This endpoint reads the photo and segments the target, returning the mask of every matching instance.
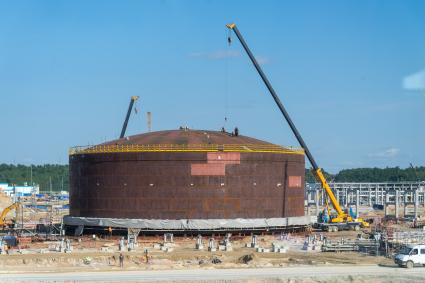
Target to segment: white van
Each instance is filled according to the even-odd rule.
[[[425,245],[417,245],[413,244],[411,245],[407,245],[402,247],[398,254],[397,253],[394,260],[394,262],[400,266],[404,266],[408,268],[412,268],[416,265],[421,265],[421,266],[425,265]]]

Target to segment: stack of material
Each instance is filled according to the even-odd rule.
[[[421,243],[425,243],[425,231],[423,230],[416,231],[418,230],[414,231],[395,231],[391,233],[388,234],[388,241],[392,243],[399,244]]]
[[[341,239],[341,241],[335,242],[327,241],[322,245],[321,250],[324,252],[332,252],[353,251],[375,251],[380,245],[379,241],[378,241],[367,239],[347,240]]]
[[[321,248],[322,252],[333,252],[352,251],[357,251],[359,247],[357,246],[355,241],[341,241],[335,242],[327,241],[327,242],[323,244]]]
[[[316,235],[318,234],[315,234],[311,236],[307,236],[302,249],[308,251],[319,251],[321,248],[324,241],[323,236],[322,234]]]
[[[283,245],[281,245],[277,243],[273,243],[272,246],[272,251],[276,253],[286,253],[288,249],[289,248]]]

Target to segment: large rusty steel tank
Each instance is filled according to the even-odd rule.
[[[200,219],[275,218],[304,216],[304,177],[305,169],[304,152],[300,149],[280,146],[245,136],[231,134],[221,131],[188,130],[183,128],[178,130],[158,131],[131,136],[95,146],[71,148],[69,157],[70,171],[70,217],[143,219]]]

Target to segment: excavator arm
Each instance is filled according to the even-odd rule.
[[[2,212],[0,216],[0,227],[4,226],[5,224],[5,219],[8,213],[14,209],[17,209],[20,205],[20,203],[18,202],[16,202],[11,205],[5,208]]]

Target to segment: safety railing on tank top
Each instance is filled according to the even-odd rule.
[[[109,153],[132,152],[254,152],[290,154],[305,154],[302,148],[285,147],[276,145],[242,144],[226,144],[222,145],[212,144],[161,144],[145,145],[131,144],[129,145],[110,145],[78,146],[70,148],[69,155],[84,154]]]

